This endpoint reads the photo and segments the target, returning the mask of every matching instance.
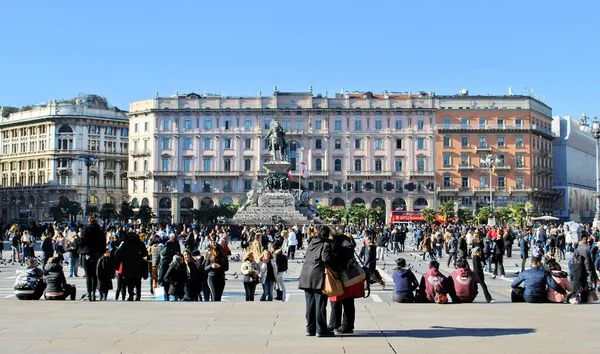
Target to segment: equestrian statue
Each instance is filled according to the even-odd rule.
[[[285,133],[278,120],[274,119],[270,124],[269,132],[266,137],[268,142],[269,150],[273,155],[273,161],[283,161],[285,154],[287,150],[287,143],[285,139]]]

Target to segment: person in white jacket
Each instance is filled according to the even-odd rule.
[[[274,285],[278,280],[278,272],[276,263],[272,256],[271,251],[266,250],[262,253],[259,266],[260,270],[260,281],[262,285],[263,289],[263,293],[261,296],[260,301],[273,301],[273,297]]]
[[[297,235],[294,229],[290,229],[288,236],[288,244],[287,255],[288,259],[292,259],[292,261],[295,257],[295,253],[298,242]]]

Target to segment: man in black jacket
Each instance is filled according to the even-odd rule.
[[[79,246],[79,253],[83,259],[83,267],[86,274],[87,297],[89,301],[95,301],[96,299],[95,294],[98,283],[98,279],[96,271],[96,267],[99,259],[106,249],[106,239],[102,230],[98,224],[95,217],[91,216],[88,221],[88,225],[83,229]]]

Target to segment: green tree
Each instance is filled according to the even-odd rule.
[[[8,118],[11,113],[15,113],[19,111],[19,109],[15,107],[7,106],[2,106],[2,111],[1,113],[3,118]]]
[[[448,200],[448,201],[440,205],[439,210],[440,208],[440,212],[442,215],[443,221],[447,223],[450,218],[454,218],[455,214],[455,204],[453,200]]]
[[[91,204],[87,206],[85,213],[86,216],[97,216],[99,210],[97,205],[93,205]]]
[[[135,218],[139,219],[142,224],[145,225],[149,224],[152,218],[154,217],[153,212],[151,207],[146,205],[142,205],[138,210],[137,214],[136,214]]]
[[[49,214],[53,217],[54,221],[58,221],[60,220],[67,215],[64,211],[64,209],[59,205],[54,205],[56,206],[51,206],[49,209]]]
[[[507,225],[508,222],[511,218],[511,209],[508,207],[500,207],[495,209],[495,216],[497,219],[498,224],[503,225]]]
[[[464,223],[472,223],[473,219],[473,214],[472,209],[468,208],[459,208],[458,211],[458,220]]]
[[[355,204],[350,207],[348,211],[348,218],[350,222],[356,224],[360,225],[361,224],[367,219],[368,215],[368,212],[365,204],[360,203],[362,204]]]
[[[320,203],[316,206],[318,213],[321,220],[329,221],[335,218],[338,211],[331,207]]]
[[[106,223],[108,223],[113,219],[115,218],[117,213],[116,211],[116,207],[114,204],[110,203],[104,203],[101,207],[99,211],[99,215],[102,220]]]
[[[71,222],[75,223],[78,215],[80,215],[83,211],[82,207],[80,203],[75,201],[69,201],[67,205],[65,206],[66,212],[70,218]]]
[[[377,223],[384,222],[385,217],[385,213],[382,211],[381,207],[378,206],[374,208],[373,207],[369,208],[366,209],[366,215],[367,221],[368,223],[375,222]]]
[[[490,206],[485,206],[480,208],[477,214],[476,218],[476,222],[480,224],[488,223],[487,222],[488,220],[492,214]]]
[[[522,203],[514,203],[509,207],[510,211],[510,215],[521,227],[527,222],[533,207],[531,203],[520,202]]]
[[[135,213],[133,209],[133,208],[129,202],[123,201],[121,205],[120,204],[120,209],[117,215],[118,219],[122,222],[127,222],[134,217]]]
[[[421,214],[428,224],[432,225],[435,221],[436,217],[436,210],[430,207],[427,207],[421,210]]]

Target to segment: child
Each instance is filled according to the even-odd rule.
[[[113,260],[110,256],[110,250],[106,249],[104,254],[98,261],[97,266],[98,286],[98,290],[100,294],[100,301],[104,300],[105,302],[107,299],[108,291],[113,289],[112,280],[114,276],[115,272]]]

